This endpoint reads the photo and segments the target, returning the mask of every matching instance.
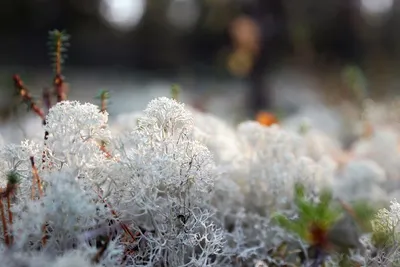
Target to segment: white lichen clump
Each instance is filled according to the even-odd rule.
[[[7,174],[12,171],[18,173],[20,180],[13,200],[13,221],[8,230],[13,232],[13,244],[3,247],[5,254],[21,252],[21,262],[23,257],[35,257],[39,253],[57,262],[57,266],[62,266],[70,254],[70,261],[83,262],[88,259],[87,265],[98,263],[104,266],[118,266],[123,263],[129,266],[161,266],[166,262],[173,266],[215,266],[223,252],[224,234],[213,219],[213,210],[210,206],[214,182],[217,178],[217,171],[209,150],[193,138],[193,118],[183,105],[171,99],[160,98],[151,102],[138,121],[138,125],[130,134],[114,138],[107,126],[107,113],[100,112],[96,106],[75,101],[60,102],[49,111],[45,128],[49,136],[42,145],[26,141],[18,145],[4,145],[0,150],[0,163],[2,167],[1,185],[5,188],[7,184]],[[112,240],[98,260],[94,260],[100,248],[96,247],[97,238],[111,235]],[[40,180],[42,195],[38,194],[39,187],[32,175],[31,157],[33,157]],[[84,261],[77,252],[86,253]]]
[[[385,199],[385,194],[381,186],[390,174],[387,166],[370,156],[368,160],[361,160],[361,151],[347,162],[337,162],[336,156],[343,152],[338,143],[321,132],[312,130],[307,133],[289,130],[277,125],[266,127],[254,121],[243,122],[236,127],[227,124],[214,116],[194,111],[171,99],[163,97],[152,100],[142,112],[123,117],[111,128],[108,123],[108,114],[99,110],[95,105],[73,101],[59,102],[49,111],[43,133],[47,132],[45,140],[26,140],[17,145],[0,141],[0,184],[4,210],[1,215],[8,227],[0,229],[0,266],[58,266],[174,266],[178,267],[235,266],[240,262],[245,266],[254,266],[254,262],[270,257],[269,250],[290,237],[282,229],[272,226],[271,217],[272,212],[291,209],[294,185],[302,182],[313,194],[326,187],[335,189],[335,196],[348,201],[379,193],[379,199]],[[399,214],[397,204],[393,202],[391,212],[381,211],[374,222],[374,230],[387,221],[393,223]],[[15,187],[11,187],[10,177],[18,177]]]

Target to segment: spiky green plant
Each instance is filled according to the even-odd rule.
[[[55,74],[61,75],[62,71],[63,64],[65,63],[65,59],[67,58],[67,51],[68,51],[70,35],[66,33],[65,29],[61,31],[54,29],[56,30],[49,31],[49,39],[48,43],[50,56],[52,62],[52,66]]]
[[[355,202],[350,205],[343,202],[339,202],[334,201],[331,190],[327,189],[321,191],[318,202],[308,198],[307,199],[305,187],[301,184],[295,184],[295,192],[294,203],[297,209],[297,218],[293,220],[280,213],[276,213],[273,218],[277,224],[286,230],[298,236],[309,245],[308,251],[309,257],[316,260],[323,255],[329,254],[334,251],[340,253],[341,257],[340,262],[341,266],[345,266],[350,263],[349,249],[362,248],[359,238],[362,231],[367,232],[371,232],[371,226],[370,221],[375,213],[376,209],[366,202]]]
[[[317,203],[306,197],[305,187],[301,184],[295,184],[295,190],[294,203],[298,212],[298,216],[296,219],[292,220],[280,213],[276,213],[273,217],[276,222],[282,227],[291,232],[298,235],[302,239],[312,245],[324,247],[328,246],[327,234],[330,228],[340,216],[341,212],[337,206],[332,205],[332,194],[330,190],[323,190],[320,195],[319,202]]]
[[[62,68],[64,63],[67,56],[66,52],[69,46],[69,42],[70,36],[64,31],[54,30],[49,32],[49,44],[50,54],[55,74],[53,81],[56,97],[57,95],[57,103],[66,99],[66,95],[64,81],[64,77],[62,74]]]

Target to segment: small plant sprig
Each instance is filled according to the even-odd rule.
[[[367,232],[371,231],[370,221],[376,210],[366,202],[356,202],[351,205],[342,201],[334,202],[331,190],[322,190],[319,196],[319,201],[314,201],[306,197],[305,191],[305,187],[298,183],[295,187],[295,194],[294,203],[297,209],[297,218],[292,220],[282,214],[277,214],[272,218],[283,228],[297,235],[304,241],[309,244],[307,255],[299,255],[304,264],[305,259],[314,260],[314,267],[324,263],[326,257],[334,252],[338,252],[342,257],[340,261],[341,266],[348,266],[351,261],[349,257],[349,249],[362,249],[362,245],[359,240],[360,231]]]
[[[62,73],[62,68],[64,63],[67,56],[66,52],[69,46],[69,42],[70,36],[64,31],[54,30],[49,32],[49,46],[51,58],[55,75],[53,80],[54,92],[57,98],[57,103],[67,99],[66,85],[64,81],[64,77]],[[51,107],[51,101],[50,92],[46,88],[43,94],[43,101],[46,106],[48,111]],[[46,156],[48,152],[46,148],[43,152],[42,160],[43,166],[42,168],[46,168],[44,164],[46,160]],[[44,138],[45,146],[50,132],[45,131]],[[43,125],[46,125],[46,121],[44,121]]]
[[[322,191],[320,195],[320,201],[317,203],[311,200],[307,199],[306,195],[305,188],[302,184],[295,184],[295,192],[294,203],[298,211],[298,216],[296,219],[292,220],[282,214],[275,214],[274,219],[281,227],[299,236],[303,240],[307,242],[310,246],[308,253],[310,254],[311,251],[315,252],[314,259],[320,263],[324,261],[324,254],[331,249],[331,244],[328,237],[330,228],[332,227],[339,217],[341,213],[339,209],[332,206],[332,193],[328,190]]]
[[[44,125],[46,125],[46,116],[42,109],[40,108],[34,100],[29,91],[25,86],[22,80],[19,75],[15,74],[13,77],[14,85],[16,89],[18,94],[21,98],[22,102],[26,104],[28,108],[28,110],[31,110],[41,118],[43,126]],[[45,160],[47,152],[46,148],[43,152],[42,161],[43,165],[43,169],[44,167]],[[45,144],[46,146],[46,141],[48,138],[49,133],[45,130],[44,139]],[[50,98],[49,96],[48,102],[50,103]],[[49,107],[50,109],[50,105],[49,103]]]
[[[13,241],[13,237],[10,231],[11,227],[8,227],[8,225],[12,226],[13,222],[13,216],[11,208],[11,197],[15,194],[17,186],[20,180],[20,177],[18,173],[14,171],[10,171],[7,175],[7,184],[6,188],[0,190],[0,214],[2,225],[3,232],[4,236],[4,241],[7,246],[12,245]],[[6,198],[7,203],[7,216],[3,204],[3,198]],[[8,223],[6,217],[8,216]]]
[[[64,81],[64,77],[62,74],[62,66],[65,60],[67,48],[69,45],[68,41],[70,37],[65,31],[54,30],[49,32],[49,42],[50,52],[55,74],[53,82],[55,90],[55,94],[57,97],[57,102],[63,101],[67,99],[66,92],[66,87]],[[29,91],[18,74],[14,74],[12,78],[13,78],[14,86],[16,89],[18,94],[21,98],[22,102],[26,104],[29,110],[33,110],[42,120],[44,125],[46,124],[45,118],[46,114],[51,107],[51,97],[49,90],[45,88],[42,95],[44,104],[46,108],[46,113],[40,108],[34,100]]]
[[[55,92],[56,97],[57,95],[57,103],[67,99],[66,93],[66,89],[64,81],[64,77],[62,74],[62,68],[64,63],[67,56],[66,54],[69,43],[70,36],[64,31],[54,30],[49,32],[49,44],[51,59],[53,63],[53,66],[55,74],[53,81]]]
[[[109,91],[105,90],[101,90],[99,94],[96,97],[96,99],[100,99],[100,111],[104,113],[107,110],[109,102],[110,96],[110,95]]]
[[[14,193],[15,194],[17,186],[20,181],[20,175],[15,171],[10,171],[7,175],[7,184],[6,188],[4,188],[0,189],[0,196],[1,198],[5,198],[12,197]]]
[[[70,36],[64,31],[53,30],[49,32],[49,37],[50,41],[49,44],[51,50],[52,60],[54,65],[55,75],[54,80],[55,94],[57,97],[57,103],[66,99],[66,94],[65,89],[64,78],[62,74],[62,65],[66,57],[65,54],[69,45],[68,41]],[[29,110],[31,110],[41,118],[43,125],[46,125],[46,115],[48,111],[51,107],[51,98],[48,89],[45,89],[42,96],[43,98],[43,102],[46,107],[46,114],[38,105],[34,100],[29,91],[24,84],[22,80],[19,75],[15,74],[13,77],[14,85],[16,89],[18,94],[21,98],[22,102],[26,104]],[[45,159],[47,153],[46,148],[43,152],[42,162],[45,163]],[[45,145],[49,134],[46,130],[44,137]],[[43,166],[44,169],[44,163]]]

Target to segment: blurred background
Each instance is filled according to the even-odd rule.
[[[332,105],[345,101],[357,102],[364,97],[383,98],[393,96],[398,90],[397,72],[400,58],[400,35],[396,33],[400,23],[400,1],[389,0],[160,0],[20,0],[0,2],[0,81],[1,93],[0,108],[5,118],[15,101],[11,101],[14,91],[10,75],[16,73],[20,74],[26,85],[39,100],[44,87],[51,86],[53,74],[47,45],[48,31],[55,29],[66,30],[71,36],[68,54],[63,72],[70,89],[69,98],[91,102],[99,90],[110,90],[112,102],[110,109],[111,115],[144,108],[148,100],[156,96],[170,95],[170,85],[177,82],[182,88],[185,102],[203,110],[234,119],[254,117],[260,110],[293,113],[303,106]]]

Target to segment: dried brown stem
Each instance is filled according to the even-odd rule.
[[[104,112],[107,110],[107,100],[105,94],[102,94],[101,97],[101,110],[99,111]]]
[[[43,235],[41,241],[43,248],[46,245],[47,241],[47,234],[46,236],[47,229],[47,225],[45,222],[42,227],[42,231]]]
[[[7,210],[8,222],[10,226],[13,224],[13,214],[11,210],[11,199],[13,195],[15,192],[17,186],[17,182],[15,181],[8,181],[6,188],[0,188],[0,201],[5,198],[7,203]],[[3,218],[3,213],[4,215],[4,221],[5,219],[5,214],[3,204],[0,204],[2,211],[2,220]],[[9,240],[11,245],[13,243],[13,239],[12,235],[9,235]],[[3,227],[4,229],[4,224]]]
[[[7,205],[8,217],[10,226],[13,225],[13,215],[11,209],[11,196],[10,193],[7,197]],[[10,242],[12,245],[13,241],[13,237],[11,236],[10,236]]]
[[[62,75],[57,73],[54,79],[54,81],[55,93],[57,98],[57,102],[59,102],[63,101],[67,99],[64,80],[62,76]]]
[[[124,231],[126,234],[130,236],[132,240],[135,240],[138,235],[138,233],[134,234],[131,232],[127,225],[121,222],[119,222],[121,227]],[[115,210],[111,207],[111,205],[104,200],[100,193],[97,192],[98,196],[103,203],[108,207],[111,213],[114,217],[114,218],[118,219],[118,215]]]
[[[0,215],[2,223],[3,232],[5,244],[8,246],[10,245],[10,241],[9,236],[7,222],[4,208],[3,203],[0,197]]]
[[[0,188],[0,198],[6,198],[10,196],[11,198],[11,195],[15,192],[16,186],[17,185],[13,184],[8,183],[6,187],[7,188]]]
[[[15,86],[18,91],[18,93],[24,103],[25,102],[28,106],[28,107],[32,109],[36,115],[37,114],[42,120],[44,124],[45,122],[45,116],[43,110],[34,102],[32,97],[28,89],[24,86],[23,82],[19,76],[20,75],[15,75],[13,76],[14,84]]]
[[[11,197],[9,194],[7,197],[7,207],[9,220],[9,224],[12,225],[13,223],[13,215],[11,209]]]
[[[35,195],[35,191],[34,186],[35,188],[35,182],[38,188],[39,196],[40,197],[44,196],[43,195],[43,191],[40,177],[39,177],[37,168],[36,167],[34,162],[34,158],[32,155],[30,158],[32,170],[33,176],[32,191],[32,199],[34,199]]]

